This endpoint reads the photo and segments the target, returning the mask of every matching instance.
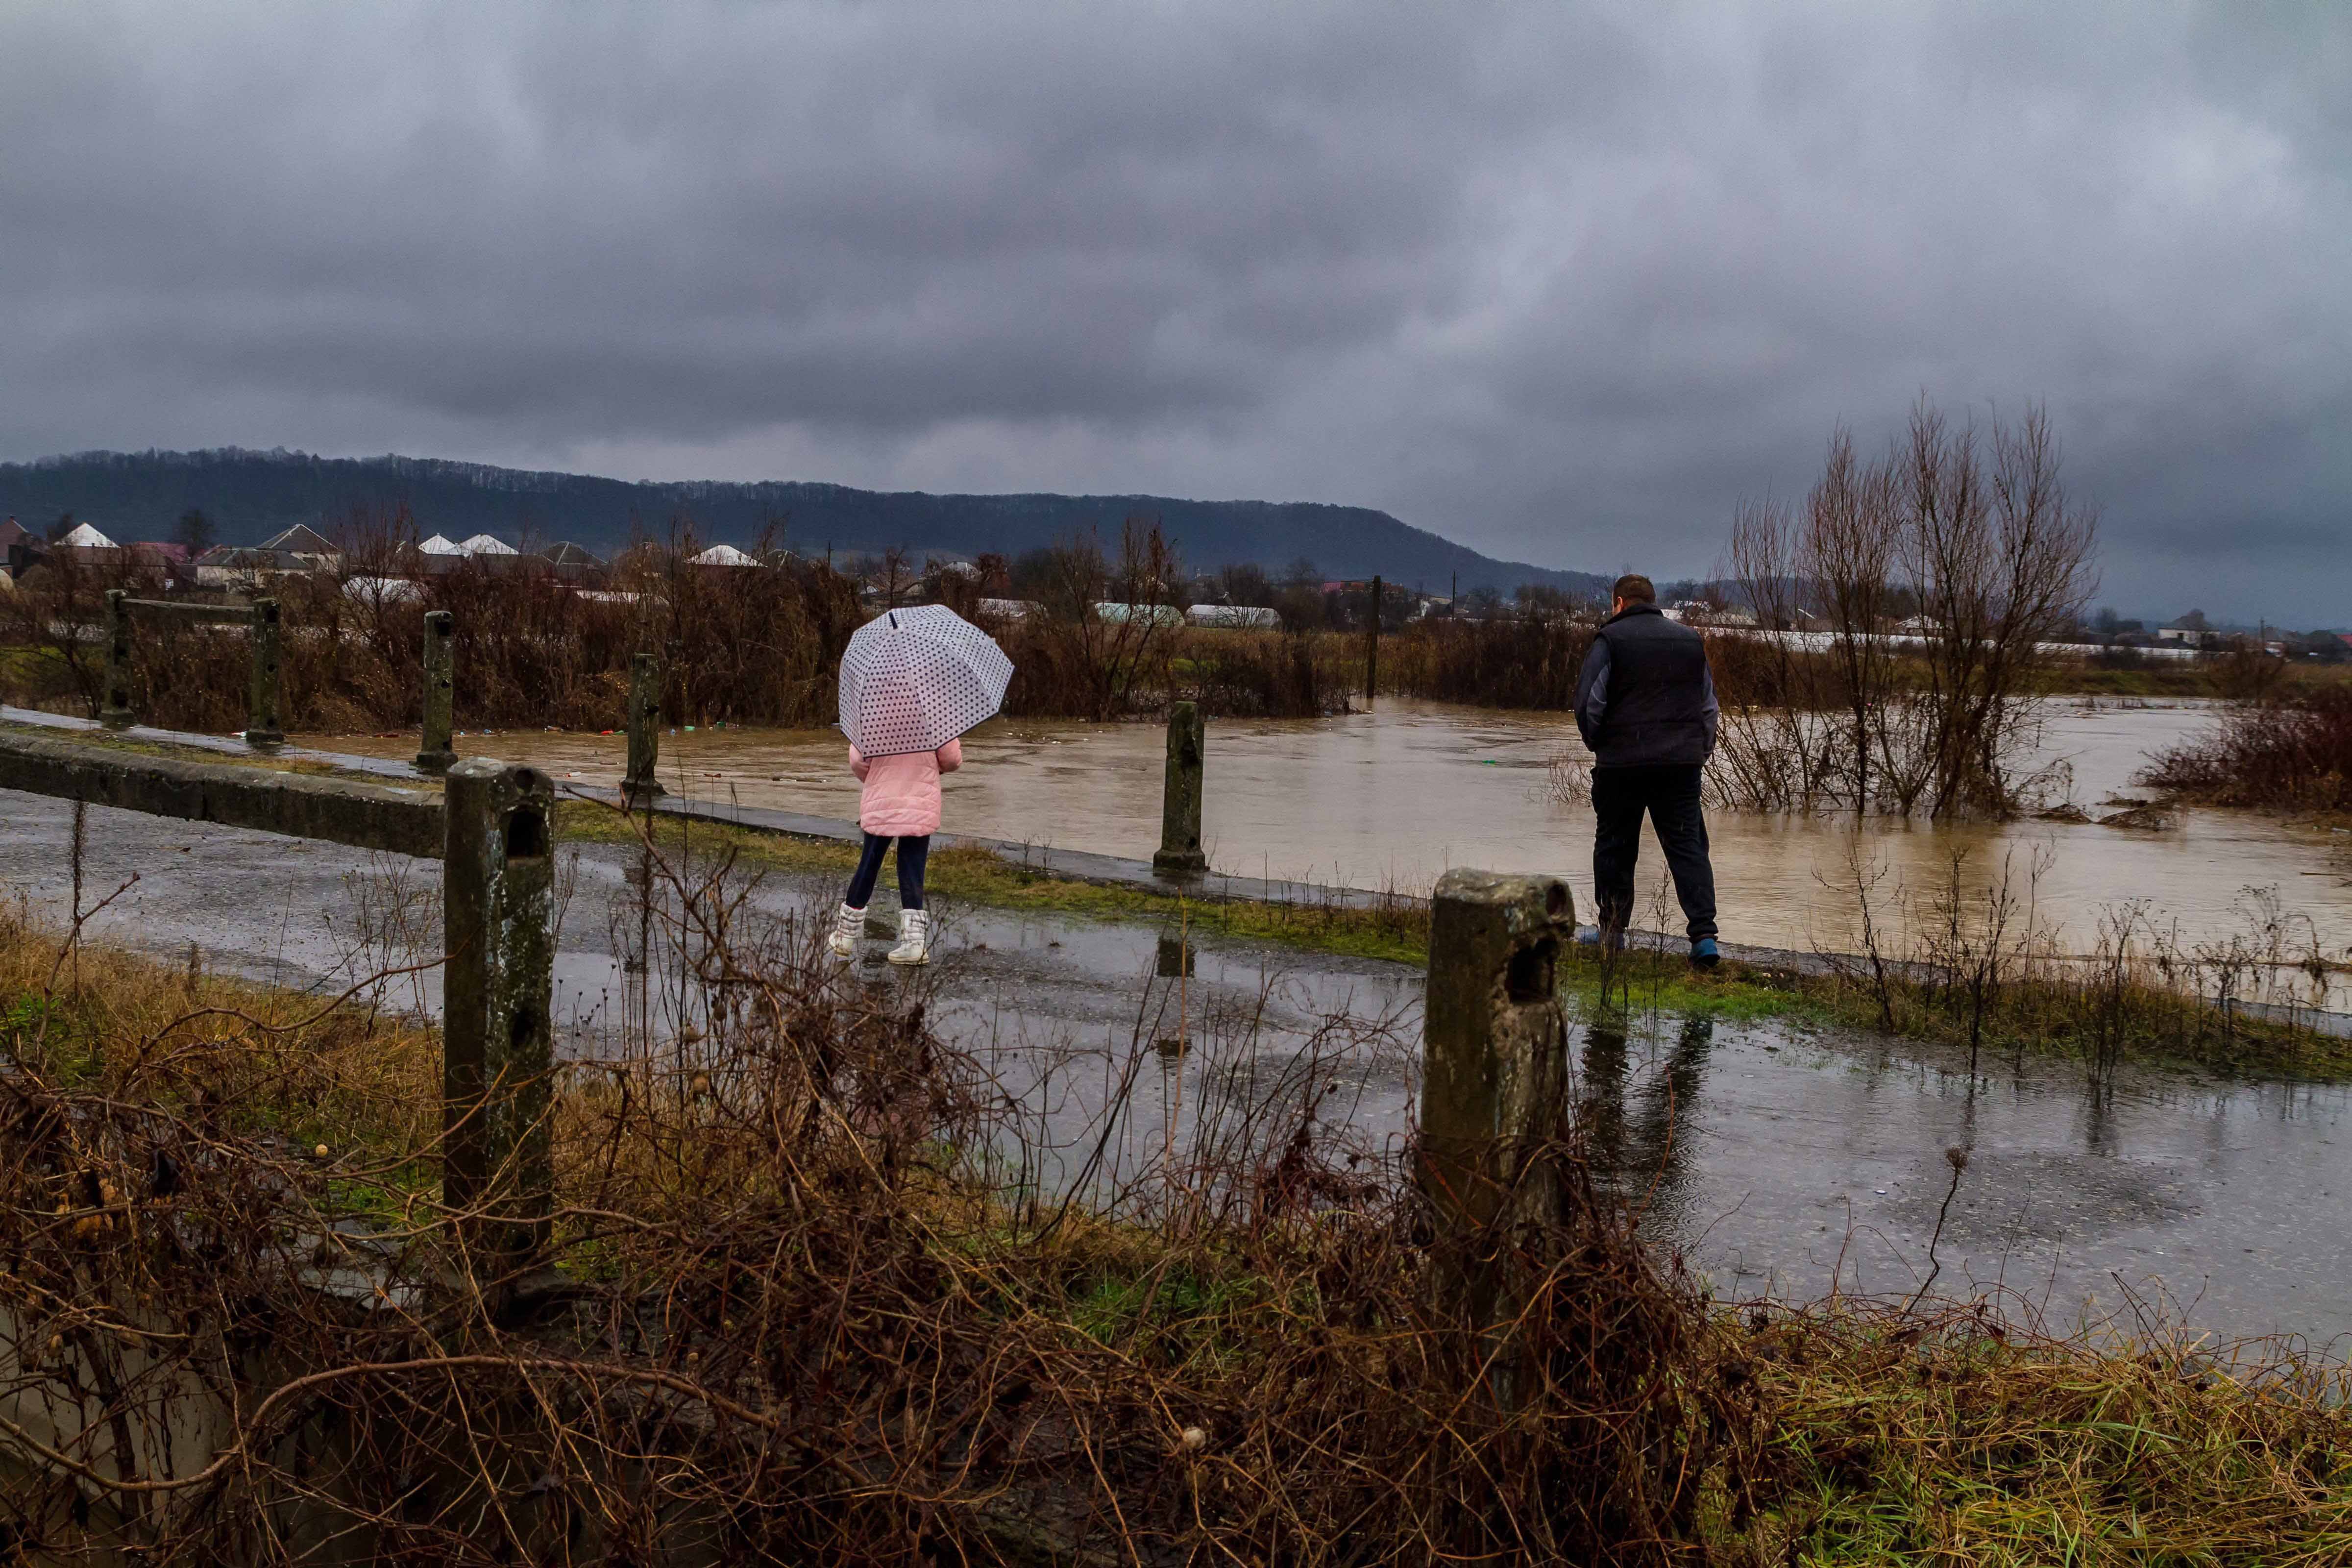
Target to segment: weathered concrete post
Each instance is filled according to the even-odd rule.
[[[1377,574],[1372,581],[1370,595],[1370,610],[1366,655],[1365,679],[1366,709],[1370,710],[1377,693],[1379,648],[1381,626],[1382,579]]]
[[[131,668],[132,633],[129,593],[116,588],[105,593],[108,639],[103,697],[98,718],[103,727],[116,731],[127,729],[136,721],[131,706]]]
[[[642,651],[633,656],[630,685],[627,737],[628,753],[627,771],[622,789],[625,800],[658,797],[667,793],[656,778],[661,708],[662,668],[657,655]]]
[[[430,774],[445,774],[457,759],[453,745],[454,613],[444,610],[425,614],[423,653],[424,700],[421,748],[414,764],[419,772]]]
[[[281,621],[279,602],[274,597],[256,598],[251,606],[251,666],[249,686],[248,721],[244,737],[249,745],[272,746],[284,743],[281,701]]]
[[[1152,863],[1156,874],[1180,877],[1196,875],[1207,869],[1201,845],[1204,744],[1204,725],[1194,701],[1178,701],[1170,706],[1163,791],[1163,837]]]
[[[1504,875],[1458,868],[1442,876],[1432,898],[1429,969],[1424,997],[1425,1063],[1415,1176],[1438,1215],[1437,1234],[1451,1240],[1433,1258],[1439,1297],[1481,1323],[1492,1323],[1508,1304],[1498,1301],[1495,1260],[1509,1249],[1508,1231],[1553,1209],[1559,1196],[1540,1168],[1526,1169],[1530,1155],[1568,1130],[1566,1026],[1556,995],[1555,960],[1574,931],[1572,896],[1560,879],[1536,875]]]
[[[444,1041],[445,1059],[444,1201],[483,1250],[516,1261],[543,1241],[551,1203],[551,1155],[552,780],[539,770],[476,758],[451,766],[446,784]]]

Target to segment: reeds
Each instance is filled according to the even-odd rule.
[[[1557,614],[1484,620],[1445,619],[1421,622],[1384,640],[1382,654],[1383,686],[1395,692],[1431,700],[1492,707],[1564,710],[1573,709],[1579,674],[1598,627],[1593,621]]]

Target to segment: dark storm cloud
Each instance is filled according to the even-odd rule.
[[[2330,7],[1906,7],[1187,5],[144,7],[98,5],[0,12],[0,453],[228,443],[403,450],[671,477],[798,477],[931,488],[1141,489],[1373,503],[1491,551],[1560,565],[1705,570],[1741,491],[1799,492],[1832,423],[1881,440],[1919,392],[1980,413],[2045,400],[2068,442],[2075,480],[2107,505],[2109,596],[2129,605],[2352,622],[2352,28]]]

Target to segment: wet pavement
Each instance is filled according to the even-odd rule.
[[[1919,1287],[1946,1196],[1937,1295],[2000,1290],[2011,1312],[2040,1311],[2057,1326],[2141,1309],[2231,1334],[2294,1332],[2321,1344],[2352,1331],[2352,1232],[2336,1189],[2352,1195],[2351,1091],[2340,1087],[2219,1081],[2190,1074],[2126,1072],[2112,1090],[2094,1093],[2078,1064],[2039,1058],[1989,1062],[1972,1080],[1962,1059],[1860,1035],[1638,1016],[1629,1036],[1577,1025],[1578,1082],[1601,1155],[1659,1237],[1683,1247],[1725,1295],[1812,1298],[1832,1288],[1903,1295]],[[1420,974],[1409,966],[1308,955],[1253,943],[1200,942],[1187,976],[1170,933],[1150,927],[941,906],[940,963],[913,974],[887,969],[877,939],[851,982],[916,995],[1022,1109],[1017,1145],[1034,1151],[1017,1178],[1053,1189],[1082,1179],[1105,1191],[1167,1159],[1223,1163],[1279,1142],[1302,1117],[1377,1161],[1402,1148],[1416,1084]],[[122,891],[90,923],[89,939],[181,962],[194,942],[207,965],[333,994],[392,962],[437,951],[438,868],[433,863],[94,808],[89,815],[85,904]],[[657,1043],[697,1014],[694,989],[656,952],[653,984],[634,994],[632,850],[588,844],[563,850],[559,1009],[566,1054],[588,1058],[626,1048],[631,1007],[646,1005]],[[70,900],[68,803],[0,793],[0,885],[58,917]],[[749,896],[760,939],[796,945],[836,895],[829,883],[770,875]],[[385,1005],[431,1011],[438,1003],[430,974],[394,981]],[[1104,1138],[1103,1108],[1117,1099],[1129,1109]],[[1956,1193],[1946,1149],[1969,1152]]]

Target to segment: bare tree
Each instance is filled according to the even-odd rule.
[[[1887,742],[1888,704],[1895,689],[1895,650],[1886,638],[1892,574],[1897,550],[1894,476],[1889,464],[1864,465],[1856,460],[1850,433],[1841,426],[1832,437],[1823,475],[1809,496],[1803,543],[1803,571],[1812,586],[1832,638],[1832,659],[1841,677],[1852,742],[1843,754],[1844,789],[1857,813],[1867,810],[1874,796],[1873,760],[1882,761],[1886,775],[1898,772],[1899,752]]]
[[[1923,397],[1903,437],[1879,463],[1860,462],[1843,428],[1832,434],[1822,478],[1809,495],[1801,522],[1779,502],[1744,501],[1735,517],[1728,552],[1731,575],[1744,584],[1769,647],[1752,666],[1759,700],[1727,714],[1714,781],[1719,792],[1742,805],[1782,808],[2002,815],[2016,808],[2011,766],[2033,740],[2046,645],[2077,624],[2095,589],[2095,513],[2068,497],[2046,412],[2033,406],[2016,426],[1954,426]]]
[[[1903,569],[1920,606],[1926,653],[1920,707],[1929,733],[1922,749],[1927,774],[1902,804],[1906,811],[1924,803],[1930,815],[2007,812],[2012,805],[2006,763],[2033,740],[2039,680],[2044,664],[2038,647],[2078,623],[2095,586],[2096,513],[2069,498],[2060,477],[2060,454],[2044,410],[2035,405],[2015,427],[1995,424],[1981,443],[1971,425],[1955,431],[1924,398],[1914,408],[1904,453]]]
[[[174,527],[173,540],[186,550],[191,560],[202,555],[212,547],[217,538],[215,528],[208,515],[199,509],[191,507],[181,515]]]

